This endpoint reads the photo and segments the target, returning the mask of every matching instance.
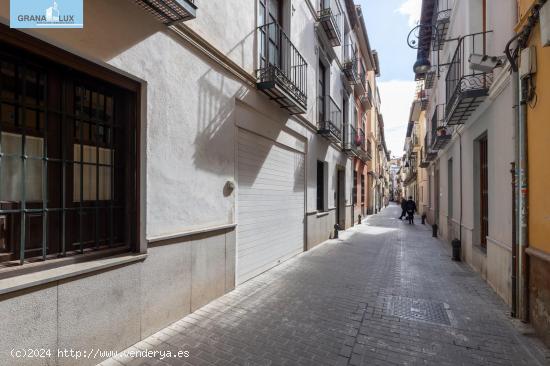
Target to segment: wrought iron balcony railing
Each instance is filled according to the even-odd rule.
[[[472,114],[486,98],[493,81],[493,74],[478,71],[472,68],[468,60],[472,54],[478,54],[485,55],[487,47],[490,41],[491,32],[482,32],[465,36],[460,39],[449,66],[446,78],[446,124],[452,125],[465,123]]]
[[[437,75],[437,66],[433,66],[432,69],[425,74],[424,84],[424,88],[425,90],[429,90],[433,88]]]
[[[194,0],[135,0],[137,4],[141,6],[165,24],[170,25],[196,18],[197,5],[195,5]]]
[[[341,15],[336,3],[335,0],[321,0],[319,13],[318,15],[320,23],[327,36],[328,41],[330,42],[331,46],[336,47],[341,45],[341,33],[339,24]]]
[[[422,111],[425,111],[428,105],[429,101],[429,96],[427,90],[423,86],[418,92],[417,96],[417,100],[420,102],[420,106]]]
[[[355,85],[357,94],[361,96],[367,93],[367,80],[366,75],[367,77],[366,71],[361,63],[358,62],[358,81]]]
[[[432,150],[436,151],[441,149],[445,147],[450,141],[452,137],[452,128],[447,125],[444,118],[445,114],[445,105],[441,104],[436,106],[434,113],[432,117],[431,126],[431,146]]]
[[[437,157],[437,151],[433,150],[432,147],[432,135],[429,131],[425,136],[424,143],[421,154],[421,160],[420,167],[421,167],[425,168],[429,166],[430,162],[434,161]]]
[[[343,126],[342,122],[343,116],[341,110],[333,99],[327,95],[318,98],[318,133],[330,141],[337,143],[342,142],[342,136]]]
[[[450,23],[450,19],[452,11],[454,0],[436,0],[434,3],[433,24],[437,32],[433,33],[432,49],[435,51],[439,51],[443,49]]]
[[[360,159],[365,162],[373,160],[372,159],[372,145],[370,141],[366,139],[365,131],[364,130],[360,128],[358,132],[359,138],[360,139],[359,154]]]
[[[374,97],[372,88],[370,83],[367,79],[367,93],[369,105],[369,108],[372,108],[374,104]]]
[[[361,141],[358,136],[357,129],[349,123],[344,127],[344,145],[343,150],[348,156],[355,157],[359,157],[359,148]]]
[[[270,98],[278,103],[281,107],[286,109],[292,114],[302,114],[306,112],[307,106],[307,63],[282,29],[280,25],[274,22],[258,27],[260,62],[260,67],[256,72],[258,89],[267,94]]]
[[[346,78],[351,85],[355,85],[360,82],[358,70],[358,61],[355,49],[352,43],[344,46],[343,71]]]

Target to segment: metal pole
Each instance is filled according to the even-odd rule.
[[[512,180],[512,265],[511,286],[512,284],[511,293],[512,298],[511,301],[511,316],[516,318],[517,314],[517,308],[516,304],[517,300],[517,258],[516,221],[517,223],[516,214],[516,173],[515,162],[512,162],[510,171]]]
[[[523,322],[528,322],[529,318],[528,311],[529,307],[528,298],[528,259],[525,250],[528,244],[528,173],[527,150],[527,103],[522,96],[523,90],[526,86],[525,80],[519,80],[520,90],[519,132],[518,138],[519,146],[519,177],[518,181],[519,189],[519,228],[519,257],[518,264],[520,272],[520,284],[519,282],[520,296],[519,300],[520,308],[520,317]]]

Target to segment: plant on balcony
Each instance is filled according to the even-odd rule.
[[[436,131],[438,137],[444,137],[448,135],[448,131],[446,127],[440,126],[442,127],[438,127]]]

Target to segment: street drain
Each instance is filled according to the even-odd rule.
[[[385,301],[384,312],[389,315],[406,319],[422,321],[450,326],[451,324],[448,312],[444,303],[431,301],[427,300],[410,298],[397,296],[391,296]]]

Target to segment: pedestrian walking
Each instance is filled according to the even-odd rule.
[[[407,215],[407,218],[409,222],[409,224],[414,224],[414,215],[417,211],[417,206],[411,195],[406,203],[405,207]]]
[[[401,221],[406,215],[406,207],[407,201],[405,197],[402,197],[401,200],[401,204],[402,212],[399,218]]]

